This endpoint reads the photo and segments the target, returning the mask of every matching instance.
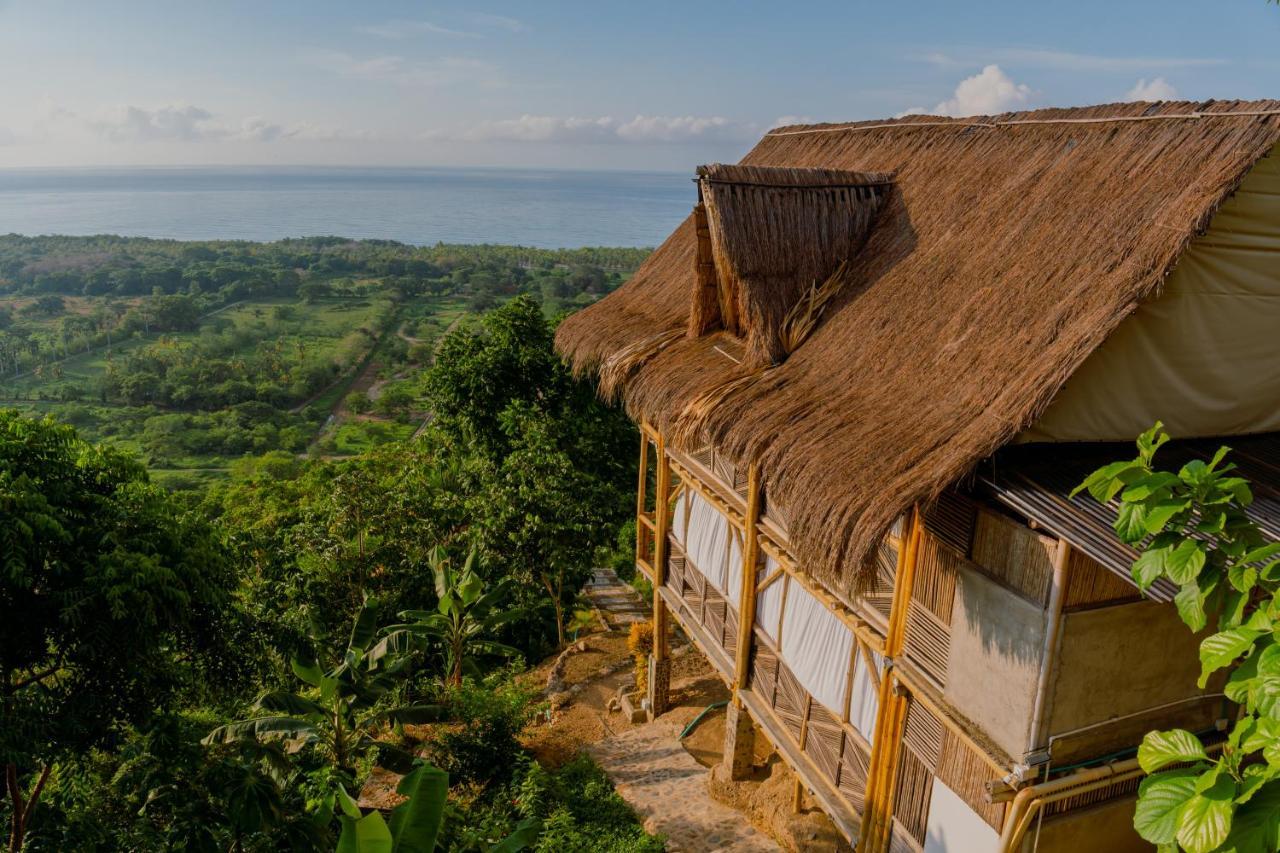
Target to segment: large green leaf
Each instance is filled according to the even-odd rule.
[[[1208,759],[1202,742],[1192,733],[1179,729],[1173,730],[1148,732],[1139,748],[1137,757],[1140,765],[1145,772],[1152,773],[1172,764]]]
[[[295,657],[291,661],[291,669],[298,677],[306,683],[314,687],[319,687],[324,676],[324,672],[314,660],[305,661]]]
[[[335,853],[393,853],[393,841],[391,832],[381,814],[376,810],[358,819],[353,819],[345,815],[340,818],[342,826],[341,833]]]
[[[349,652],[353,651],[357,653],[357,657],[362,656],[375,639],[377,632],[377,612],[376,601],[372,599],[367,599],[362,606],[353,623],[352,631],[348,645]]]
[[[448,774],[436,768],[424,765],[415,769],[404,777],[397,787],[397,793],[409,798],[392,812],[391,823],[395,853],[434,853],[437,837],[443,821],[445,803],[448,793]]]
[[[1188,583],[1196,579],[1206,562],[1206,555],[1200,543],[1194,540],[1186,539],[1173,549],[1165,559],[1165,571],[1173,582],[1180,585]]]
[[[317,704],[306,698],[287,691],[273,691],[262,695],[258,700],[257,707],[263,710],[275,712],[295,717],[307,717],[311,716],[326,717],[327,713]]]
[[[1242,627],[1227,630],[1211,635],[1202,641],[1199,654],[1202,666],[1202,673],[1198,683],[1201,688],[1206,685],[1209,674],[1234,662],[1238,657],[1249,649],[1262,632]]]
[[[1176,839],[1181,811],[1191,797],[1195,795],[1195,783],[1199,773],[1191,768],[1156,773],[1140,782],[1138,801],[1135,808],[1134,827],[1142,838],[1154,844],[1172,844]]]
[[[1204,604],[1205,598],[1200,589],[1199,584],[1193,581],[1184,584],[1175,597],[1174,602],[1177,610],[1183,622],[1194,632],[1198,632],[1204,629],[1207,623],[1207,616]]]
[[[222,743],[233,743],[242,739],[265,740],[297,740],[301,739],[312,740],[316,738],[316,728],[310,721],[286,716],[267,716],[236,722],[216,728],[200,742],[206,745]]]
[[[1280,848],[1280,782],[1271,782],[1258,789],[1247,803],[1237,808],[1228,837],[1218,853],[1273,853]]]
[[[1189,853],[1210,853],[1225,841],[1230,831],[1234,810],[1235,783],[1229,776],[1219,779],[1211,788],[1190,798],[1179,814],[1179,825],[1176,840]]]

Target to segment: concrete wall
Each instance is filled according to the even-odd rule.
[[[1172,605],[1146,601],[1064,614],[1058,656],[1049,688],[1048,734],[1056,735],[1200,694],[1195,682],[1199,674],[1198,646],[1200,638],[1190,633]],[[1207,713],[1211,724],[1214,708],[1188,705],[1155,715],[1192,729]],[[1153,721],[1149,716],[1144,731],[1150,728]],[[1106,746],[1101,740],[1092,746],[1099,748]]]
[[[975,724],[996,744],[1016,760],[1023,755],[1033,711],[1046,625],[1046,613],[1039,607],[975,571],[963,567],[959,569],[952,618],[945,698],[963,715]]]

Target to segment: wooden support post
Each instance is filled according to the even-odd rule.
[[[866,804],[857,851],[861,853],[881,853],[888,845],[896,777],[897,761],[905,719],[906,699],[894,689],[894,673],[892,661],[902,650],[916,564],[923,527],[918,509],[913,509],[898,552],[894,590],[884,651],[888,667],[884,676],[879,681],[879,705],[865,800]]]
[[[664,437],[659,433],[656,440],[657,464],[657,478],[655,496],[654,588],[653,595],[653,648],[648,689],[649,714],[651,718],[658,716],[666,711],[669,703],[670,668],[668,636],[670,617],[661,594],[661,589],[665,582],[668,553],[669,508],[670,466],[665,447]]]
[[[644,538],[649,534],[644,524],[640,521],[645,515],[649,439],[646,432],[642,427],[640,434],[639,472],[637,493],[636,512],[637,519],[636,530],[636,554],[638,559],[642,559],[646,551]]]
[[[736,687],[741,690],[748,682],[750,658],[754,629],[756,605],[757,565],[759,558],[758,526],[761,502],[761,486],[758,465],[753,464],[748,471],[748,484],[747,507],[744,529],[743,566],[738,610],[739,622],[734,674]]]
[[[738,629],[733,676],[733,699],[729,704],[723,757],[722,761],[732,780],[745,779],[751,773],[754,747],[754,731],[749,715],[741,704],[739,693],[748,683],[755,620],[758,550],[758,528],[761,500],[761,488],[758,465],[751,465],[748,475],[748,490],[744,529],[742,577],[738,602]]]

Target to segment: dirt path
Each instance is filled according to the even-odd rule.
[[[586,750],[603,768],[619,793],[643,820],[646,831],[665,836],[668,850],[674,853],[698,853],[714,851],[739,851],[743,853],[770,853],[782,850],[772,839],[752,826],[740,812],[711,798],[708,788],[709,770],[701,764],[681,745],[679,734],[685,723],[678,717],[665,715],[653,722],[635,727],[589,746]]]

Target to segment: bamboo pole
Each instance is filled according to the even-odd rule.
[[[735,663],[735,679],[738,690],[745,688],[748,680],[750,657],[755,625],[757,565],[759,556],[758,543],[758,528],[762,490],[758,463],[749,467],[747,507],[744,529],[743,564],[739,604],[739,627]]]
[[[858,847],[859,853],[879,853],[888,841],[887,830],[893,806],[893,786],[901,737],[900,724],[905,718],[902,707],[906,701],[894,690],[892,659],[901,652],[906,622],[905,613],[909,604],[922,526],[918,508],[913,508],[903,534],[906,547],[899,547],[892,601],[883,651],[891,663],[880,683],[878,716],[865,801],[867,806],[864,812],[863,827]]]
[[[665,582],[667,554],[667,536],[669,524],[668,493],[671,470],[665,448],[664,436],[659,432],[656,442],[657,464],[657,478],[655,500],[654,591],[653,606],[653,652],[656,662],[664,661],[668,656],[668,614],[660,591]]]
[[[646,515],[645,510],[647,478],[648,452],[649,440],[646,432],[642,427],[640,434],[639,472],[637,493],[636,510],[637,521],[636,528],[636,552],[637,560],[647,562],[643,556],[646,552],[645,546],[645,537],[652,534],[643,522]]]

